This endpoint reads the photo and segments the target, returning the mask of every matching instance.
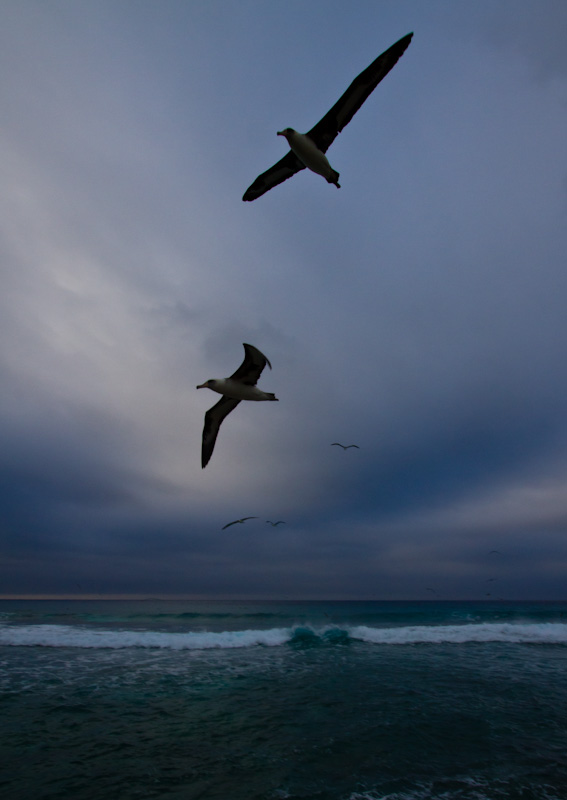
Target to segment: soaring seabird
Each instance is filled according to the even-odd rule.
[[[195,388],[208,388],[222,395],[221,400],[206,412],[202,440],[202,469],[206,466],[210,459],[213,451],[220,426],[225,418],[242,400],[261,401],[278,401],[273,393],[266,393],[255,386],[266,364],[271,369],[271,363],[258,349],[251,345],[244,343],[245,355],[243,362],[235,372],[229,378],[221,379],[210,379]]]
[[[239,519],[235,520],[223,526],[222,529],[223,530],[235,524],[241,524],[250,519],[255,519],[258,517],[254,516],[249,516]]]
[[[345,451],[350,448],[353,448],[360,449],[358,445],[354,444],[351,444],[347,446],[337,442],[331,444],[331,446],[339,446],[345,450]]]
[[[409,45],[414,33],[410,33],[393,45],[370,64],[351,84],[337,102],[313,128],[304,135],[291,128],[276,132],[286,138],[291,149],[283,158],[256,179],[243,196],[243,201],[252,201],[306,167],[323,176],[329,182],[340,188],[338,181],[339,175],[330,165],[325,154],[330,145],[352,118],[379,83],[393,67]]]
[[[285,524],[285,521],[275,521],[277,522],[270,521],[266,521],[267,524],[271,524],[273,526],[271,527],[276,527],[280,524]]]

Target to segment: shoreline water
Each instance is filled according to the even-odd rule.
[[[179,800],[496,800],[565,800],[567,784],[567,616],[567,603],[338,602],[106,601],[0,601],[0,750],[3,797],[21,800],[97,800],[101,798]],[[555,641],[541,634],[555,630]]]

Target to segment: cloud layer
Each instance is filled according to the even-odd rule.
[[[0,593],[199,594],[242,596],[415,598],[454,597],[563,598],[567,516],[566,353],[567,57],[559,32],[565,30],[567,12],[562,2],[396,3],[360,3],[355,15],[343,4],[183,3],[50,3],[49,7],[31,2],[5,3],[0,12],[0,76],[6,116],[0,136],[1,383],[0,444],[3,502]],[[312,127],[370,60],[412,29],[412,46],[328,151],[331,164],[342,173],[340,192],[306,170],[250,205],[240,199],[248,184],[286,152],[277,129]],[[241,404],[224,424],[209,467],[200,470],[200,443],[204,412],[217,400],[195,384],[231,374],[243,358],[242,342],[252,342],[271,359],[259,385],[281,398],[278,404]],[[221,532],[225,522],[248,514],[260,518]],[[360,444],[359,451],[330,447],[335,440]],[[287,522],[273,530],[264,520],[276,518]]]

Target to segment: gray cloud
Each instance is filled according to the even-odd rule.
[[[484,556],[494,546],[508,555],[501,574],[505,596],[560,596],[567,510],[565,416],[565,191],[565,52],[558,38],[566,20],[562,3],[475,4],[361,3],[358,16],[338,6],[311,4],[298,31],[288,7],[261,8],[253,1],[216,14],[216,6],[113,4],[7,4],[0,13],[0,74],[6,111],[0,146],[4,190],[0,199],[1,466],[3,475],[2,580],[6,592],[122,592],[242,595],[423,597],[431,581],[443,596],[481,596],[492,564]],[[305,170],[252,205],[239,200],[246,185],[284,153],[276,129],[313,124],[366,63],[411,28],[416,31],[411,48],[331,148],[331,161],[342,174],[340,193]],[[198,463],[203,415],[216,399],[194,385],[232,372],[241,361],[243,341],[257,345],[273,363],[260,384],[280,398],[279,404],[241,404],[224,424],[211,462],[204,472]],[[226,536],[219,531],[226,521],[250,513],[261,519]],[[345,454],[329,444],[346,439],[361,445]],[[262,521],[275,515],[288,521],[275,532]]]

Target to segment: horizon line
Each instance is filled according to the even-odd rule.
[[[260,595],[256,596],[244,595],[208,595],[186,594],[169,594],[153,595],[141,593],[113,593],[104,594],[100,593],[36,593],[0,593],[0,600],[13,601],[21,600],[50,601],[162,601],[251,602],[321,602],[425,602],[429,603],[444,602],[473,602],[498,603],[502,602],[521,603],[531,602],[536,603],[556,602],[560,603],[567,602],[566,598],[508,598],[498,597],[490,598],[473,596],[464,598],[446,597],[438,596],[434,598],[430,597],[381,598],[377,597],[330,596],[318,597],[308,596],[280,597]]]

